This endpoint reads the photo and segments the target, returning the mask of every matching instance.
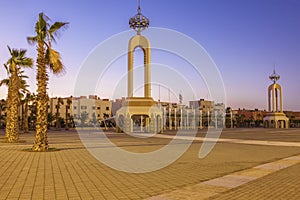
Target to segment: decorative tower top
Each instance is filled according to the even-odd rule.
[[[273,73],[269,76],[270,80],[272,80],[275,85],[276,81],[280,79],[280,75],[276,73],[275,66],[274,67]]]
[[[130,18],[129,22],[130,28],[136,31],[138,35],[140,35],[142,31],[148,28],[149,24],[149,19],[146,17],[141,13],[140,0],[138,0],[138,11],[137,9],[138,13],[136,15],[131,18]]]

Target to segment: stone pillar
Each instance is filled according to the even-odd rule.
[[[187,111],[186,118],[186,129],[189,129],[190,125],[189,127],[189,113],[187,108],[186,113]]]
[[[172,120],[171,115],[172,111],[170,103],[169,105],[169,109],[168,107],[169,113],[169,117],[168,115],[169,121],[168,119],[169,123],[169,130],[172,130]]]
[[[163,107],[163,130],[166,130],[166,107]]]
[[[208,111],[207,114],[207,119],[208,129],[210,126],[210,111]]]
[[[202,110],[199,110],[200,115],[199,116],[199,128],[202,129],[203,127],[203,115]]]
[[[174,128],[176,131],[177,127],[177,117],[176,108],[174,108]]]
[[[181,107],[180,110],[180,129],[183,129],[183,111]]]
[[[140,121],[140,131],[143,132],[143,116],[141,114]]]
[[[144,53],[145,57],[144,60],[144,96],[147,97],[151,97],[151,64],[150,66],[151,59],[151,55],[150,47],[149,47],[145,49]]]
[[[214,111],[214,116],[215,114],[214,118],[215,122],[215,127],[217,130],[218,126],[218,122],[217,115],[217,111]]]
[[[134,57],[134,53],[133,51],[129,51],[128,54],[128,89],[127,87],[128,91],[128,97],[133,97],[133,69]]]
[[[193,129],[196,129],[197,125],[196,127],[196,116],[195,109],[193,109],[193,127],[192,125]]]
[[[230,120],[231,128],[233,128],[233,114],[231,110],[230,111]]]

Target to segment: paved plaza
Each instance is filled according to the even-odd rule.
[[[0,130],[0,199],[151,199],[155,200],[164,199],[300,199],[300,129],[277,130],[273,129],[225,129],[213,150],[204,159],[199,159],[198,155],[207,130],[198,131],[196,138],[188,149],[180,158],[170,165],[159,170],[147,173],[128,173],[115,170],[107,166],[95,158],[84,146],[75,130],[65,131],[49,131],[48,135],[50,147],[59,151],[37,153],[28,151],[34,140],[34,133],[21,135],[21,142],[17,144],[11,144],[5,143],[3,130]],[[100,134],[105,134],[113,144],[127,151],[138,153],[152,152],[165,146],[172,140],[175,132],[168,132],[148,138],[132,137],[122,133],[107,132]],[[186,137],[182,137],[182,142],[192,138],[187,131]],[[84,134],[95,134],[94,130],[83,130]],[[101,148],[117,148],[113,146],[100,147]],[[180,142],[175,145],[182,145]]]

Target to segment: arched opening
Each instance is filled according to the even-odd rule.
[[[266,128],[270,128],[269,121],[267,119],[264,123],[264,127]]]
[[[287,128],[287,125],[285,120],[279,120],[278,123],[278,127],[281,128]]]
[[[145,89],[145,75],[144,77],[145,71],[145,52],[143,48],[139,46],[138,46],[134,49],[133,56],[133,96],[136,97],[144,97]]]
[[[144,96],[142,97],[151,97],[151,71],[150,67],[151,57],[150,43],[148,39],[140,35],[138,35],[130,39],[128,50],[128,97],[133,97],[133,83],[135,78],[140,77],[138,78],[144,77],[144,82],[143,86],[144,92]],[[143,66],[144,75],[133,75],[134,69],[134,63],[136,63],[136,65]],[[139,63],[133,61],[136,57]],[[141,62],[140,58],[143,58],[143,62]]]
[[[135,114],[137,115],[132,115],[131,118],[133,125],[133,132],[147,132],[149,131],[150,117],[147,115],[141,115]]]
[[[272,120],[270,122],[270,128],[276,128],[276,121]]]

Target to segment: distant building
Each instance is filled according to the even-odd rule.
[[[66,113],[67,111],[77,124],[81,124],[84,120],[84,126],[92,123],[95,124],[103,119],[111,116],[111,111],[112,105],[110,99],[101,99],[95,95],[89,95],[88,97],[84,96],[77,97],[73,97],[59,98],[60,97],[51,98],[49,104],[48,108],[48,112],[52,114],[52,116],[56,117],[58,105],[58,102],[61,101],[59,108],[59,117],[66,121]]]
[[[300,128],[300,112],[286,111],[284,112],[289,119],[290,121],[290,127],[293,128]]]
[[[199,100],[193,101],[189,101],[189,107],[194,109],[198,109],[202,110],[203,113],[208,113],[213,111],[215,106],[215,105],[214,101],[204,100],[205,99],[201,99]]]
[[[86,125],[90,123],[94,123],[99,122],[104,119],[110,117],[112,112],[112,102],[108,99],[101,99],[97,96],[95,95],[91,95],[87,98],[86,96],[74,97],[72,101],[72,114],[74,118],[74,120],[78,123],[83,123]]]
[[[216,103],[214,106],[214,111],[218,112],[219,113],[225,113],[226,111],[225,104],[223,103]]]
[[[267,112],[262,110],[254,109],[255,110],[243,109],[240,109],[236,110],[232,110],[232,114],[234,122],[235,122],[235,126],[240,127],[258,127],[263,126],[263,118],[266,116]]]
[[[122,99],[117,99],[113,101],[112,102],[112,116],[115,116],[118,109],[119,110],[121,108],[124,103],[126,99],[125,97],[120,98]]]

